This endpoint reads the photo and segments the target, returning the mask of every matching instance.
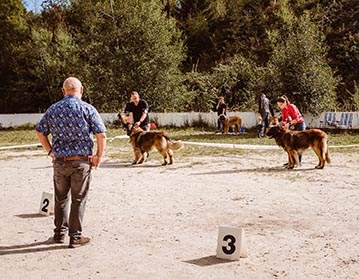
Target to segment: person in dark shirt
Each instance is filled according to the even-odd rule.
[[[216,107],[217,112],[217,116],[219,116],[223,114],[226,115],[227,105],[225,104],[224,97],[220,95],[218,103]],[[217,132],[219,132],[223,129],[222,124],[222,123],[218,118],[217,121]]]
[[[269,117],[270,117],[269,113],[273,116],[274,116],[274,112],[271,104],[269,100],[264,93],[263,93],[259,99],[258,106],[258,112],[260,115],[262,119],[262,121],[260,124],[258,132],[258,138],[262,138],[266,132],[268,127],[269,127]]]
[[[150,129],[150,122],[148,112],[149,112],[149,108],[148,103],[144,99],[140,99],[138,92],[134,91],[130,93],[132,94],[130,99],[131,101],[128,106],[129,118],[129,122],[138,126],[144,130],[148,132]]]

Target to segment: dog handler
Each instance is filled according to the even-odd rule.
[[[258,112],[260,115],[262,119],[261,123],[259,124],[258,135],[257,133],[258,138],[262,138],[267,131],[268,128],[270,123],[269,122],[269,113],[273,116],[274,116],[274,112],[271,104],[269,100],[264,93],[260,96],[258,104]]]
[[[129,118],[130,123],[140,127],[141,128],[145,131],[149,132],[150,130],[150,122],[148,112],[149,112],[149,108],[148,103],[144,99],[140,99],[138,92],[134,91],[130,93],[132,94],[130,99],[131,101],[128,106]]]
[[[282,96],[277,99],[277,104],[281,109],[281,120],[280,125],[283,126],[288,127],[286,128],[294,127],[294,130],[298,131],[302,131],[306,129],[306,126],[305,121],[300,112],[298,108],[293,104],[291,104],[286,96]],[[299,164],[301,165],[302,158],[302,154],[298,154],[299,156]]]
[[[227,105],[225,104],[224,97],[220,95],[217,106],[216,107],[217,113],[217,117],[218,117],[223,114],[223,115],[227,115],[226,111],[227,109]],[[223,127],[224,128],[221,121],[218,118],[217,121],[217,132],[223,131]]]
[[[105,150],[106,142],[106,129],[104,124],[96,109],[91,105],[81,100],[83,89],[81,82],[77,78],[69,77],[64,81],[62,90],[64,98],[51,106],[47,110],[40,120],[36,127],[36,134],[42,145],[48,154],[53,160],[53,168],[54,172],[53,176],[55,197],[55,217],[54,222],[55,226],[53,240],[57,243],[64,243],[65,235],[68,234],[70,238],[68,247],[72,248],[84,245],[90,243],[90,238],[82,235],[82,227],[86,201],[88,196],[92,170],[99,167]],[[96,137],[97,152],[93,154],[94,141],[93,140],[93,133]],[[52,134],[52,143],[50,143],[48,136]],[[71,196],[71,204],[69,200]]]

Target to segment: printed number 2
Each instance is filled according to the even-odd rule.
[[[223,241],[225,241],[227,242],[227,246],[222,246],[222,250],[225,254],[230,255],[234,253],[236,249],[235,245],[236,239],[234,236],[230,235],[226,235],[225,237],[224,235]]]
[[[42,211],[47,213],[48,211],[47,207],[49,206],[49,201],[46,197],[43,201],[44,206],[41,208]]]

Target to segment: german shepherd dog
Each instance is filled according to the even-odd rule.
[[[319,169],[323,169],[326,163],[328,164],[331,162],[329,150],[328,145],[328,137],[326,133],[321,130],[317,129],[312,129],[301,131],[294,131],[288,130],[279,126],[275,126],[270,128],[266,135],[270,138],[274,138],[277,144],[281,147],[287,152],[288,156],[288,168],[291,169],[299,165],[299,159],[298,155],[303,153],[303,151],[311,147],[317,155],[319,160],[319,164],[315,168]]]
[[[269,128],[274,126],[278,126],[279,124],[279,118],[275,116],[270,116],[269,119]],[[267,130],[266,132],[268,132]]]
[[[236,127],[237,133],[240,133],[240,130],[242,125],[242,121],[240,117],[238,116],[227,116],[223,114],[222,114],[218,116],[218,118],[221,122],[223,126],[223,130],[222,133],[228,134],[229,128],[233,126],[234,124]]]
[[[148,157],[149,152],[155,147],[158,151],[164,158],[164,163],[161,165],[166,165],[173,164],[173,150],[179,150],[184,146],[182,141],[172,141],[166,131],[158,131],[146,132],[141,128],[131,124],[127,123],[127,119],[120,116],[123,127],[127,130],[127,134],[130,138],[130,142],[132,146],[134,151],[135,157],[133,164],[142,164]]]

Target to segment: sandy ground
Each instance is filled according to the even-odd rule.
[[[359,279],[359,154],[358,149],[344,152],[333,151],[331,165],[322,170],[313,169],[317,161],[312,151],[305,153],[303,167],[292,171],[287,170],[280,166],[287,160],[283,151],[251,151],[232,156],[196,158],[177,160],[173,166],[159,167],[160,162],[153,158],[141,166],[131,166],[128,160],[106,160],[100,169],[94,172],[92,186],[85,214],[84,234],[92,238],[91,244],[77,249],[68,249],[68,238],[65,244],[51,244],[53,216],[41,217],[38,213],[42,191],[52,192],[52,165],[50,160],[39,151],[29,151],[22,157],[8,159],[10,152],[0,152],[0,278],[187,278],[253,278],[257,279],[274,278],[326,278]],[[234,262],[215,258],[219,225],[230,225],[245,229],[249,256]]]

